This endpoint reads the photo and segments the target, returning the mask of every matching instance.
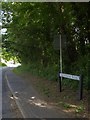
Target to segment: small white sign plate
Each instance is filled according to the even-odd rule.
[[[60,77],[69,78],[69,79],[80,80],[80,76],[73,75],[62,73],[60,73]]]

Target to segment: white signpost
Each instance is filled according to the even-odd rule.
[[[59,79],[60,77],[59,81],[60,89],[60,93],[62,91],[61,88],[62,88],[61,85],[62,77],[75,80],[79,81],[79,100],[82,100],[83,90],[83,80],[82,75],[80,76],[68,74],[63,73],[59,73]]]
[[[63,84],[61,84],[63,76],[65,78],[66,78],[79,81],[79,99],[81,100],[82,99],[83,89],[83,79],[81,74],[80,76],[68,74],[62,73],[63,69],[62,71],[62,46],[63,48],[65,43],[66,44],[65,40],[66,42],[66,35],[62,35],[64,34],[60,35],[62,34],[54,36],[54,38],[53,45],[55,50],[59,50],[60,57],[59,68],[60,66],[60,70],[59,73],[60,71],[59,75],[59,79],[60,93],[62,90],[61,89],[61,85]],[[63,47],[62,45],[63,43]]]
[[[62,73],[60,73],[60,77],[69,78],[69,79],[80,80],[80,76],[73,75]]]

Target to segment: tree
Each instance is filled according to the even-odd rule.
[[[64,69],[66,72],[70,72],[73,70],[69,66],[70,70],[68,69],[68,65],[71,66],[77,62],[80,58],[88,53],[90,49],[89,41],[88,18],[88,11],[89,7],[88,3],[38,3],[34,3],[28,2],[30,3],[17,2],[19,3],[15,2],[13,3],[3,3],[3,7],[2,11],[3,17],[3,26],[8,28],[7,29],[7,39],[3,37],[3,48],[11,54],[17,56],[22,63],[27,63],[34,62],[46,67],[51,64],[58,64],[59,60],[59,51],[55,51],[52,45],[54,35],[59,34],[65,34],[67,39],[66,40],[66,46],[63,50],[63,61]]]

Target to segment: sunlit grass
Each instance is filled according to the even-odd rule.
[[[1,63],[0,61],[0,66],[3,66],[1,67],[6,66],[8,66],[4,63]]]
[[[80,113],[84,111],[84,109],[85,109],[83,104],[79,105],[75,105],[64,102],[60,101],[62,102],[60,102],[57,104],[61,106],[65,109],[63,110],[67,110],[67,113],[69,110],[69,113],[71,109],[71,113],[73,111],[76,113]]]

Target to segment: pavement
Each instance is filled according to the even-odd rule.
[[[60,111],[47,103],[43,100],[42,96],[40,96],[38,92],[35,90],[29,80],[28,82],[24,80],[24,79],[19,76],[18,76],[11,71],[13,70],[8,69],[5,74],[5,77],[9,88],[13,96],[20,111],[24,119],[25,118],[39,118],[43,120],[46,118],[70,118],[66,112]]]

